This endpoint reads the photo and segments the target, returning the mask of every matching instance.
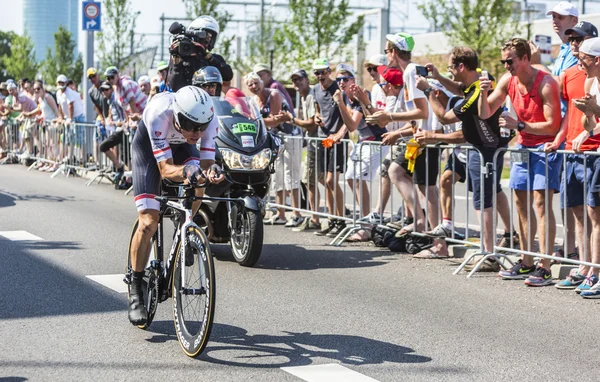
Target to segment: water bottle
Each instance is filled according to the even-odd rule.
[[[504,128],[500,128],[500,136],[503,138],[509,138],[511,134],[511,131],[508,129]],[[508,108],[507,107],[503,107],[503,111],[501,115],[502,118],[509,116]]]

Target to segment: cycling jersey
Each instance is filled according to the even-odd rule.
[[[174,126],[172,104],[176,93],[161,93],[155,95],[144,111],[142,119],[145,126],[148,130],[154,156],[157,162],[163,161],[173,157],[171,150],[171,144],[182,144],[187,142],[182,133],[176,130]],[[200,160],[215,160],[215,143],[218,132],[218,118],[215,116],[201,138],[200,151]]]

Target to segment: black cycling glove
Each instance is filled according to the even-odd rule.
[[[197,184],[199,178],[203,176],[201,172],[201,170],[199,166],[191,164],[184,166],[182,176],[186,178],[190,183],[191,184]]]

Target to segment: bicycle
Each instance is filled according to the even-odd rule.
[[[175,328],[179,342],[185,354],[193,358],[201,353],[207,345],[213,321],[215,302],[215,276],[213,259],[209,243],[204,231],[193,222],[192,202],[203,200],[213,200],[234,202],[244,209],[244,202],[240,199],[201,197],[195,196],[194,189],[208,185],[184,185],[163,180],[163,195],[155,198],[160,204],[158,229],[151,239],[150,254],[142,284],[142,288],[148,319],[146,323],[137,327],[144,329],[149,327],[155,315],[158,303],[166,301],[169,297],[173,297],[173,312]],[[173,241],[166,263],[164,258],[163,223],[164,217],[171,218],[176,228],[173,235]],[[139,222],[137,218],[131,233],[126,273],[123,281],[130,287],[132,278],[131,255],[131,243]],[[165,188],[179,188],[177,196],[172,196]],[[194,309],[195,304],[201,309]],[[193,279],[190,285],[186,284]]]

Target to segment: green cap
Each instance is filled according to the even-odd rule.
[[[395,45],[399,49],[405,51],[412,51],[414,47],[414,41],[413,36],[407,33],[401,32],[399,33],[386,35],[386,39]]]
[[[114,75],[118,74],[118,69],[114,66],[108,66],[104,73],[105,76]]]
[[[313,66],[312,64],[313,70],[328,69],[330,68],[328,59],[326,58],[318,58],[313,61]]]
[[[157,70],[159,71],[163,70],[168,69],[169,66],[167,62],[164,61],[160,61],[158,64]]]

